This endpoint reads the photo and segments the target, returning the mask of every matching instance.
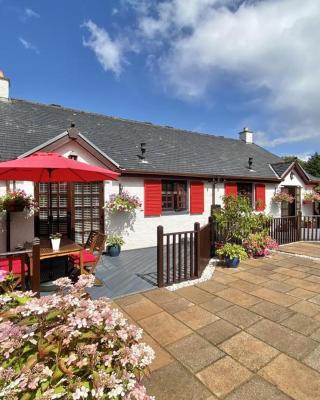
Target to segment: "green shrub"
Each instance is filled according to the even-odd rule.
[[[258,214],[253,212],[251,203],[246,196],[240,195],[236,197],[232,195],[223,197],[224,204],[224,208],[213,210],[213,217],[217,222],[220,228],[225,231],[226,235],[224,239],[225,242],[240,241],[246,240],[251,233],[264,232],[267,234],[267,224],[270,219],[271,218],[262,214]]]
[[[223,257],[227,257],[231,259],[235,258],[239,258],[241,261],[245,260],[249,257],[248,256],[244,248],[240,245],[228,243],[226,243],[223,247],[217,250],[217,252],[218,256]]]

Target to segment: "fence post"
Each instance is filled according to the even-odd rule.
[[[40,239],[38,238],[34,238],[33,242],[32,251],[32,268],[31,287],[32,291],[38,294],[39,297],[40,293]]]
[[[199,277],[199,273],[200,257],[200,223],[196,222],[194,225],[194,273],[196,277]]]
[[[163,287],[164,285],[164,275],[163,254],[163,226],[158,226],[157,229],[157,279],[158,287]]]
[[[302,220],[302,212],[300,211],[298,211],[297,220],[297,240],[300,241],[301,239]]]
[[[208,218],[208,222],[210,227],[210,254],[212,258],[214,255],[214,220],[212,216],[211,216]]]

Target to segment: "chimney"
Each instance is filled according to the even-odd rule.
[[[9,87],[10,83],[8,79],[4,76],[4,74],[0,69],[0,101],[8,101],[9,99]]]
[[[253,142],[253,132],[248,129],[250,128],[245,127],[242,132],[239,133],[240,139],[241,140],[248,144],[252,144]]]

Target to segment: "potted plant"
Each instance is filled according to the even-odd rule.
[[[247,239],[243,241],[243,246],[247,253],[249,257],[262,257],[270,255],[272,250],[276,250],[278,247],[278,243],[268,235],[263,232],[254,233],[249,235]]]
[[[286,189],[283,189],[276,191],[273,196],[272,199],[273,202],[282,203],[282,202],[293,203],[295,198],[291,194],[290,195]]]
[[[114,257],[119,256],[121,249],[121,247],[124,243],[124,241],[122,237],[118,235],[112,235],[107,238],[107,245],[108,255],[112,257]]]
[[[60,245],[62,234],[60,233],[50,234],[51,244],[53,251],[58,251],[60,247]]]
[[[111,212],[131,212],[138,208],[139,207],[141,207],[141,202],[139,198],[137,196],[131,195],[126,191],[122,191],[121,193],[117,194],[110,195],[109,201],[106,202],[104,208],[110,211]]]
[[[306,204],[311,204],[317,201],[320,201],[320,194],[314,191],[307,191],[309,192],[305,192],[303,199],[303,203]]]
[[[226,266],[229,267],[236,267],[239,265],[240,261],[244,260],[248,258],[248,256],[245,250],[241,245],[229,243],[226,243],[224,246],[219,249],[218,249],[217,253],[219,256],[224,258]]]
[[[32,213],[38,209],[38,206],[34,199],[32,195],[27,195],[24,190],[17,190],[13,191],[9,191],[1,197],[1,209],[6,212],[21,212],[25,210]]]

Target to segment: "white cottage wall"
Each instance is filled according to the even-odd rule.
[[[162,215],[158,217],[144,217],[144,205],[133,214],[131,216],[125,213],[106,213],[106,230],[107,234],[121,234],[126,242],[122,249],[132,249],[155,246],[157,238],[157,226],[161,224],[164,228],[164,232],[175,232],[179,231],[192,230],[195,222],[199,222],[202,226],[207,223],[210,212],[212,200],[212,182],[204,182],[204,214],[179,213],[168,215]],[[110,194],[119,193],[119,184],[123,185],[123,190],[127,191],[132,195],[138,196],[143,204],[144,194],[144,179],[136,177],[121,177],[119,181],[115,182],[105,182],[105,201],[109,199]]]

